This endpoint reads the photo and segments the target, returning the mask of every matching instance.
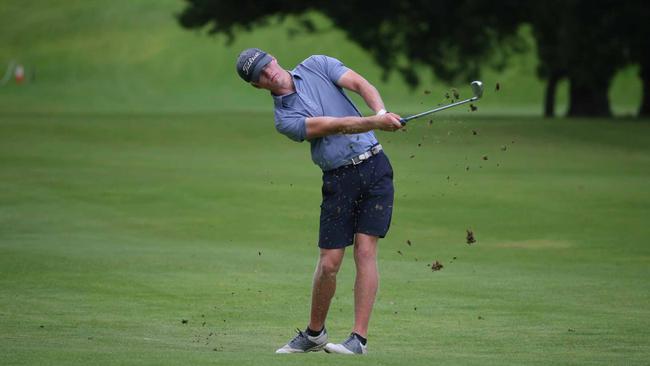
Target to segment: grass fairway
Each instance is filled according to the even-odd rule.
[[[0,364],[180,364],[268,365],[339,364],[407,365],[644,364],[650,357],[650,251],[647,241],[650,236],[650,124],[624,121],[585,121],[439,116],[431,126],[425,121],[414,122],[407,132],[378,134],[392,161],[396,176],[396,206],[392,230],[380,249],[381,286],[371,324],[368,358],[344,358],[322,353],[279,357],[272,353],[307,323],[310,282],[318,251],[315,246],[320,198],[320,171],[310,162],[307,144],[295,144],[273,131],[270,113],[212,115],[92,114],[0,115]],[[352,324],[354,266],[350,255],[346,258],[327,326],[334,341],[345,338]],[[465,244],[465,229],[473,228],[478,243]],[[434,273],[425,265],[438,259],[445,268]]]
[[[239,35],[234,44],[180,29],[174,17],[185,5],[175,0],[65,1],[52,6],[6,0],[0,10],[0,71],[12,60],[25,64],[31,82],[21,86],[11,82],[0,88],[0,365],[124,364],[223,365],[318,365],[322,364],[417,365],[646,364],[650,356],[650,225],[650,123],[624,120],[545,120],[529,116],[541,111],[544,84],[534,76],[537,64],[529,26],[521,31],[530,42],[530,52],[512,58],[503,72],[484,70],[485,95],[476,114],[460,109],[436,116],[434,124],[414,120],[406,133],[378,133],[395,169],[396,199],[392,230],[380,244],[381,285],[371,324],[368,358],[344,358],[324,353],[279,357],[272,353],[308,322],[311,276],[316,261],[321,172],[310,162],[308,145],[294,143],[274,131],[269,96],[245,87],[234,72],[234,60],[241,49],[253,46],[267,47],[288,69],[314,52],[337,57],[375,83],[391,110],[414,113],[441,101],[451,85],[467,96],[469,83],[441,84],[421,65],[422,85],[412,92],[394,72],[386,82],[368,55],[322,17],[316,18],[325,31],[310,35],[287,36],[295,18]],[[350,255],[345,261],[327,325],[333,341],[345,339],[352,325],[354,264]],[[642,96],[637,66],[618,72],[609,93],[616,116],[634,115]],[[558,88],[558,112],[566,109],[567,83]],[[473,229],[478,243],[465,244],[466,229]],[[435,273],[426,265],[438,260],[445,268]]]

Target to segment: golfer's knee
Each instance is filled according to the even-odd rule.
[[[341,262],[334,259],[322,258],[319,262],[319,272],[322,276],[335,277],[339,270]]]
[[[357,262],[362,261],[375,261],[376,257],[376,251],[375,247],[371,246],[360,246],[356,248],[355,249],[355,253],[354,251],[355,259]]]

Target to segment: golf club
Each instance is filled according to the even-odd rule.
[[[471,88],[473,93],[473,97],[462,101],[460,101],[447,105],[427,111],[400,119],[401,124],[405,126],[408,121],[440,111],[456,106],[470,102],[476,101],[482,97],[483,91],[483,86],[481,81],[473,81],[471,84]]]

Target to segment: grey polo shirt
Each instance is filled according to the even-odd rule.
[[[337,84],[341,76],[349,69],[337,59],[322,55],[315,55],[306,59],[290,72],[293,78],[296,92],[281,96],[273,96],[275,108],[275,125],[277,130],[291,139],[298,142],[304,141],[306,137],[306,130],[305,119],[309,117],[329,116],[333,117],[362,116],[351,100]],[[334,169],[348,163],[352,157],[357,156],[369,150],[377,141],[373,132],[354,134],[338,134],[315,138],[310,140],[312,161],[324,171]]]

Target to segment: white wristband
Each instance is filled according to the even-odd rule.
[[[386,110],[382,108],[383,109],[381,109],[375,114],[379,116],[387,113],[387,111]]]

